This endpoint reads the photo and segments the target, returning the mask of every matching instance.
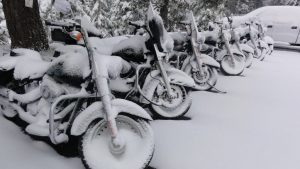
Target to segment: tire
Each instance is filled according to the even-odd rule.
[[[79,152],[83,163],[87,169],[143,169],[148,166],[152,158],[154,150],[154,137],[152,129],[150,125],[146,121],[141,119],[135,120],[127,116],[119,115],[116,119],[116,121],[120,136],[124,139],[126,144],[125,151],[121,154],[113,154],[110,150],[110,135],[108,130],[107,123],[103,119],[97,122],[91,124],[86,132],[81,138],[79,142]]]
[[[226,55],[222,58],[221,63],[221,70],[227,75],[236,76],[242,74],[244,70],[245,66],[245,59],[241,55],[233,54],[233,57],[229,56],[231,55]]]
[[[260,56],[257,58],[261,61],[263,61],[268,53],[267,49],[264,48],[259,50],[262,52],[260,52]]]
[[[209,90],[216,85],[218,78],[218,73],[216,69],[216,68],[209,66],[205,65],[204,70],[205,70],[204,72],[205,76],[204,77],[199,74],[199,72],[192,72],[192,69],[191,72],[188,74],[192,75],[193,78],[196,84],[196,85],[195,89],[197,90],[204,91]]]
[[[273,44],[271,45],[267,45],[269,46],[268,55],[271,55],[272,54],[274,49],[274,45]]]
[[[5,97],[0,96],[0,114],[1,114],[7,118],[14,118],[18,114],[16,110],[10,105],[10,103],[7,98],[3,98]]]
[[[153,111],[154,116],[155,116],[162,119],[176,119],[183,116],[187,113],[191,106],[192,100],[191,96],[186,90],[183,86],[176,85],[172,84],[171,85],[172,90],[174,91],[177,97],[178,98],[172,99],[168,98],[166,90],[165,90],[160,94],[158,94],[158,88],[165,88],[159,84],[156,89],[152,101],[157,102],[161,101],[164,105],[160,106],[152,104],[151,103],[151,108]],[[173,101],[173,103],[169,102]],[[176,102],[174,102],[175,99]]]
[[[246,52],[244,50],[243,54],[245,55],[245,66],[246,68],[250,68],[252,64],[253,60],[254,57],[252,53]]]

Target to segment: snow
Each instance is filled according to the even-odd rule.
[[[92,168],[99,169],[104,169],[102,168],[111,169],[120,169],[124,168],[133,169],[137,169],[142,166],[144,166],[145,160],[147,160],[153,149],[153,135],[152,131],[147,128],[141,130],[137,128],[132,127],[128,121],[121,121],[121,123],[118,123],[119,133],[126,143],[126,151],[121,156],[117,157],[112,154],[109,147],[107,143],[110,142],[110,138],[108,129],[101,128],[103,132],[93,139],[89,137],[83,140],[86,140],[83,145],[87,149],[85,149],[84,153],[89,160],[87,162]]]
[[[249,21],[255,19],[259,19],[265,24],[272,24],[273,22],[282,23],[290,23],[291,25],[296,24],[296,25],[300,23],[298,19],[294,16],[299,15],[300,15],[300,7],[298,6],[266,6],[257,9],[245,15],[241,16],[234,16],[233,19],[233,26],[235,27],[239,25],[243,24],[247,21]],[[224,21],[228,20],[224,17]]]
[[[146,51],[147,50],[145,45],[146,37],[144,36],[137,35],[133,36],[128,39],[120,41],[120,43],[119,44],[114,46],[112,50],[112,53],[124,53],[126,55],[143,55],[144,51]]]
[[[18,62],[18,60],[23,59],[21,58],[29,59],[33,60],[42,61],[42,58],[38,52],[29,49],[17,48],[19,49],[15,49],[12,51],[18,54],[18,56],[14,57],[10,56],[10,53],[6,53],[4,56],[0,57],[0,70],[10,70],[14,68]]]
[[[150,165],[159,169],[230,169],[298,169],[300,158],[300,129],[299,98],[300,68],[298,64],[300,60],[299,53],[286,51],[274,51],[273,55],[266,58],[264,62],[255,61],[250,69],[246,69],[242,77],[236,77],[220,76],[216,88],[229,92],[225,94],[220,94],[208,92],[193,92],[193,105],[187,115],[193,119],[186,121],[156,120],[151,123],[155,133],[155,153]],[[34,141],[26,135],[14,124],[0,116],[0,131],[1,135],[0,144],[0,168],[11,169],[18,169],[21,165],[23,169],[50,169],[54,168],[73,169],[84,169],[79,158],[66,158],[58,154],[44,142]]]
[[[85,169],[78,158],[68,158],[60,156],[50,147],[46,143],[39,141],[33,141],[30,137],[26,135],[14,124],[5,119],[1,115],[0,120],[1,127],[0,128],[0,132],[2,135],[0,141],[1,148],[0,155],[0,168],[11,169],[19,169],[20,167],[23,169],[45,169],[49,168],[74,169]]]
[[[94,24],[90,21],[88,16],[86,14],[85,16],[77,17],[74,19],[79,19],[81,22],[81,26],[85,28],[87,31],[92,33],[98,36],[101,34],[100,30],[97,29]]]
[[[72,9],[71,10],[71,6],[70,3],[66,0],[56,0],[54,4],[54,8],[58,11],[64,14],[66,14],[70,13]]]
[[[82,55],[81,53],[69,52],[60,56],[52,62],[51,61],[50,69],[47,71],[52,75],[56,75],[59,77],[63,75],[69,75],[67,76],[86,78],[91,72],[89,66],[89,62],[87,58],[87,55]]]
[[[111,55],[114,47],[116,46],[122,41],[129,38],[126,36],[116,36],[114,37],[106,38],[102,39],[94,37],[91,37],[90,40],[91,44],[98,53],[105,55]]]

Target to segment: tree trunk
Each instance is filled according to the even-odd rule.
[[[164,22],[165,27],[168,29],[169,26],[168,21],[168,11],[169,13],[168,9],[169,5],[169,0],[163,0],[162,5],[160,9],[160,15],[162,18]]]
[[[10,37],[11,36],[12,48],[26,48],[33,49],[38,51],[45,50],[49,48],[47,37],[40,17],[39,11],[38,0],[33,0],[33,8],[25,7],[25,0],[2,0],[4,12]]]

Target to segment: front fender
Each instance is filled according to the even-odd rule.
[[[243,52],[242,54],[238,49],[231,48],[232,53],[235,54],[242,56],[244,56]]]
[[[255,54],[254,53],[254,49],[248,45],[246,44],[240,44],[241,49],[246,52],[249,53]]]
[[[196,84],[195,84],[194,80],[190,77],[184,72],[180,70],[174,68],[168,67],[170,68],[166,68],[167,74],[170,80],[170,84],[174,84],[187,87],[194,88]],[[155,71],[150,72],[147,77],[143,86],[142,91],[145,96],[149,99],[152,99],[155,91],[157,87],[161,81],[163,84],[163,80],[161,76],[160,77],[160,72],[157,70],[153,70]],[[143,103],[148,104],[149,102],[142,96],[141,95],[140,102]]]
[[[71,131],[71,135],[78,136],[83,134],[88,128],[88,127],[94,120],[104,118],[103,106],[102,102],[96,102],[92,104],[78,115],[74,121],[72,125]],[[111,101],[113,111],[112,118],[116,118],[120,113],[124,113],[149,120],[152,120],[151,116],[141,107],[133,102],[122,99],[115,99]]]
[[[268,48],[268,44],[264,41],[263,40],[259,40],[259,45],[262,49],[263,48],[267,49]]]
[[[182,71],[175,68],[168,68],[167,71],[168,76],[170,80],[171,85],[172,84],[175,84],[187,87],[194,87],[196,85],[193,79],[189,75]]]
[[[204,64],[207,65],[218,68],[220,68],[220,64],[214,59],[208,55],[204,54],[201,54],[201,58]]]
[[[175,68],[169,67],[164,68],[166,69],[167,75],[169,79],[171,84],[175,84],[184,86],[188,87],[192,87],[195,86],[195,82],[194,82],[193,78],[189,77],[186,73],[181,70],[179,70]],[[155,81],[159,81],[163,82],[163,80],[161,76],[160,75],[160,71],[156,70],[152,70],[147,76],[143,87],[143,90],[154,78],[158,80]]]
[[[265,35],[264,40],[268,45],[274,45],[274,41],[273,38],[270,37],[270,36],[266,36]]]
[[[227,52],[220,52],[217,57],[217,59],[220,63],[226,55],[229,55],[226,50],[223,50]],[[238,49],[232,48],[230,48],[232,53],[235,54],[239,55],[240,56],[244,57],[243,53],[241,53]]]

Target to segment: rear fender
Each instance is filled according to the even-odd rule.
[[[71,135],[78,136],[83,134],[87,130],[89,126],[94,120],[98,119],[102,119],[105,117],[104,114],[103,106],[102,102],[96,102],[92,104],[78,115],[74,121],[72,125],[71,131]],[[111,103],[113,112],[111,118],[115,118],[121,113],[125,113],[131,115],[148,120],[152,120],[151,116],[141,107],[133,102],[122,99],[113,99]]]

